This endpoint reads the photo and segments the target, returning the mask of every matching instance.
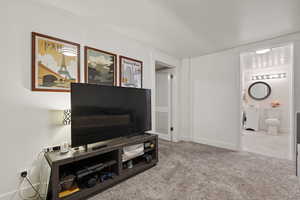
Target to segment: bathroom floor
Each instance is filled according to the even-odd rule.
[[[290,139],[288,134],[281,134],[277,136],[269,135],[264,132],[265,131],[248,131],[244,130],[242,134],[242,150],[244,151],[251,152],[272,157],[284,159],[289,159],[289,139]]]

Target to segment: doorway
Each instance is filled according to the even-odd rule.
[[[173,125],[174,121],[174,103],[173,99],[174,95],[174,86],[175,68],[167,65],[163,63],[157,61],[155,64],[155,131],[159,136],[161,138],[169,141],[173,141],[173,133],[174,129]]]
[[[293,45],[282,45],[271,48],[258,49],[253,51],[243,53],[240,55],[241,85],[241,91],[240,95],[241,99],[241,129],[240,138],[241,150],[278,158],[292,160],[294,156],[294,96],[293,73]]]

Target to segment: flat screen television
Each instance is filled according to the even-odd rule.
[[[151,130],[151,90],[147,89],[127,88],[123,87],[103,86],[93,84],[73,83],[71,85],[71,137],[72,147],[76,147],[94,143],[119,137],[142,134],[146,131]]]

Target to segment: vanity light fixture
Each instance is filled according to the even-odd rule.
[[[252,80],[259,80],[274,79],[279,79],[286,78],[286,73],[278,73],[276,74],[270,74],[260,75],[256,75],[252,76]]]

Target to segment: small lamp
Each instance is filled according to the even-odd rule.
[[[63,123],[62,121],[63,125],[70,125],[71,123],[71,109],[67,109],[63,111]]]

